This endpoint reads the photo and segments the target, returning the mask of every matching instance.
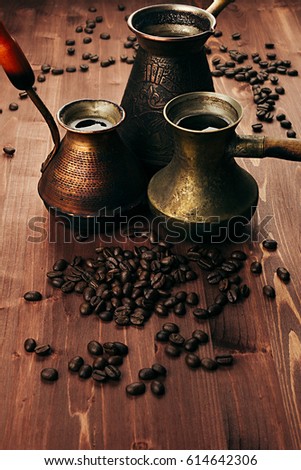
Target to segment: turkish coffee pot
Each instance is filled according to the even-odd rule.
[[[57,117],[59,124],[67,131],[61,142],[57,125],[49,111],[37,94],[33,87],[35,80],[34,74],[31,67],[19,46],[6,30],[4,26],[0,21],[0,62],[13,85],[18,89],[26,91],[45,119],[50,129],[54,143],[54,147],[42,165],[41,170],[42,174],[38,186],[38,191],[47,208],[54,208],[58,213],[80,218],[111,217],[130,212],[145,201],[146,178],[141,164],[136,157],[124,144],[119,135],[118,130],[125,118],[125,112],[123,108],[115,103],[105,100],[93,100],[85,99],[71,102],[62,107],[58,112]]]
[[[230,232],[235,224],[246,225],[256,210],[258,198],[258,186],[254,178],[244,169],[240,167],[235,158],[260,158],[271,157],[301,162],[301,139],[277,139],[264,136],[238,135],[235,130],[243,115],[242,106],[231,97],[213,92],[193,92],[177,96],[167,103],[163,111],[164,118],[172,133],[175,145],[174,153],[169,164],[154,174],[148,185],[148,198],[151,210],[155,215],[163,218],[168,228],[182,235],[193,236],[217,232],[226,227]]]
[[[173,143],[171,134],[162,112],[166,103],[179,94],[196,91],[214,91],[213,83],[204,46],[206,41],[214,32],[217,15],[230,3],[235,0],[215,0],[206,11],[193,5],[170,4],[162,4],[145,7],[132,13],[128,19],[128,26],[136,36],[139,46],[135,60],[124,93],[121,104],[126,111],[127,116],[121,131],[121,136],[127,144],[141,159],[150,174],[164,166],[170,161]]]

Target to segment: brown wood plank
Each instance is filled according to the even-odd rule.
[[[235,358],[234,367],[213,372],[187,370],[183,357],[173,360],[166,358],[162,345],[155,346],[154,335],[165,320],[154,315],[144,328],[116,329],[113,323],[103,324],[96,317],[81,318],[78,311],[81,296],[63,294],[48,284],[46,274],[56,259],[63,257],[72,260],[75,254],[91,257],[101,240],[90,239],[88,243],[64,242],[62,225],[58,227],[57,236],[53,227],[51,240],[42,232],[33,231],[33,218],[40,217],[40,226],[49,234],[49,217],[37,192],[41,164],[51,149],[52,143],[46,124],[29,100],[19,101],[18,94],[0,68],[0,109],[0,148],[9,143],[18,149],[12,159],[1,156],[0,190],[1,200],[0,348],[2,360],[0,379],[2,410],[0,416],[0,449],[301,449],[301,390],[300,369],[301,347],[299,278],[300,274],[300,164],[271,159],[239,161],[257,179],[260,193],[259,207],[249,232],[252,237],[241,246],[250,255],[241,276],[251,288],[251,295],[245,302],[226,307],[223,313],[213,321],[197,323],[190,314],[183,318],[169,317],[180,324],[182,333],[188,337],[198,326],[209,333],[211,341],[200,350],[201,355],[212,357],[219,352],[232,352]],[[107,99],[120,102],[131,66],[119,62],[118,57],[124,52],[123,43],[129,33],[123,16],[140,7],[159,2],[127,0],[125,13],[117,11],[117,2],[97,2],[98,13],[105,17],[90,45],[83,45],[73,29],[95,14],[88,13],[89,1],[60,2],[11,0],[0,6],[0,18],[19,42],[37,75],[44,61],[58,67],[82,63],[81,54],[85,51],[98,52],[103,60],[109,55],[117,56],[116,65],[107,69],[91,63],[89,72],[57,76],[47,75],[45,83],[37,83],[38,92],[53,114],[66,102],[85,97]],[[223,37],[208,40],[213,52],[207,59],[226,56],[219,51],[219,43],[251,53],[257,50],[265,57],[264,42],[275,42],[278,58],[288,58],[301,74],[300,43],[301,6],[298,1],[237,0],[218,17],[218,28],[222,29]],[[67,371],[69,357],[79,354],[91,361],[85,345],[92,339],[125,341],[131,350],[122,367],[123,378],[119,384],[98,386],[90,380],[84,381]],[[156,361],[166,364],[169,372],[166,381],[166,396],[158,400],[149,391],[143,396],[131,399],[125,396],[125,384],[137,379],[138,370]],[[251,133],[251,124],[256,121],[250,85],[221,77],[214,79],[215,89],[239,100],[244,107],[244,117],[238,129],[241,134]],[[286,112],[300,138],[300,77],[281,76],[280,80],[286,91],[277,104],[277,111]],[[23,341],[30,336],[54,346],[54,354],[41,360],[24,352]],[[204,273],[189,285],[189,289],[197,291],[204,306],[213,301],[217,289],[208,285]],[[39,375],[42,367],[56,366],[60,373],[59,382],[52,384],[41,383]],[[278,240],[278,252],[268,253],[258,244],[267,234]],[[33,288],[45,294],[42,302],[34,304],[24,302],[23,293]],[[292,278],[288,285],[281,284],[274,272],[279,265],[288,267]],[[285,138],[285,131],[275,122],[264,126],[265,135]],[[262,286],[267,283],[275,284],[276,300],[265,300],[262,295]],[[249,271],[250,263],[256,259],[263,261],[263,275],[256,278]],[[67,56],[65,42],[67,38],[76,38],[76,56]],[[111,41],[98,41],[99,32],[111,33]],[[17,112],[8,111],[8,104],[15,100],[20,106]],[[231,34],[238,31],[242,34],[239,42],[232,41]],[[177,252],[186,253],[188,243],[176,248]],[[236,245],[227,243],[223,249],[229,253]]]

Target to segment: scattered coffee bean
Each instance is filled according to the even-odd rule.
[[[253,132],[259,133],[262,132],[263,128],[263,124],[259,123],[254,124],[252,126]]]
[[[185,339],[181,334],[177,333],[171,333],[169,337],[169,340],[171,344],[178,346],[183,346],[185,342]]]
[[[19,97],[21,100],[26,99],[28,98],[28,94],[25,90],[24,92],[20,92],[19,95]]]
[[[62,75],[64,73],[64,69],[62,68],[53,68],[51,71],[52,74],[55,75]]]
[[[37,81],[41,83],[46,81],[46,76],[43,74],[39,74],[37,77]]]
[[[192,337],[185,341],[184,345],[184,349],[187,351],[192,352],[196,351],[198,348],[199,342],[196,337]]]
[[[114,343],[113,341],[114,349],[115,353],[124,357],[125,356],[128,354],[128,346],[125,344],[121,342],[115,341]],[[107,343],[105,343],[106,345],[106,351],[107,353],[110,348],[107,345]]]
[[[219,356],[215,356],[215,361],[216,361],[218,365],[225,366],[230,366],[234,363],[233,362],[234,359],[232,355],[217,355]]]
[[[167,369],[162,365],[158,363],[156,363],[152,365],[152,369],[154,370],[158,377],[159,376],[166,376],[167,374]]]
[[[40,292],[36,291],[29,291],[24,294],[24,299],[28,301],[38,301],[42,300],[42,294]]]
[[[109,35],[111,34],[105,33],[101,33],[100,35],[100,39],[105,40],[109,40],[111,36]]]
[[[24,348],[26,352],[34,352],[34,351],[36,347],[36,341],[32,338],[27,338],[24,343]]]
[[[233,40],[239,40],[241,37],[240,33],[233,33],[231,37],[232,37]]]
[[[107,67],[108,67],[112,64],[111,63],[109,60],[105,60],[100,62],[100,66],[104,68]]]
[[[268,285],[265,285],[263,288],[263,292],[265,296],[271,298],[275,298],[276,295],[275,290],[272,286]]]
[[[215,30],[214,34],[212,35],[217,38],[222,36],[222,34],[223,34],[221,30]]]
[[[87,364],[83,364],[80,368],[78,372],[79,377],[83,379],[89,379],[87,378],[91,377],[93,370],[91,366],[92,365]]]
[[[97,24],[98,23],[102,23],[103,21],[103,17],[101,16],[96,16],[95,20]]]
[[[70,66],[66,67],[66,72],[71,73],[77,72],[76,71],[76,67],[74,66]]]
[[[75,40],[73,39],[68,39],[65,41],[65,45],[70,46],[74,46],[75,44]]]
[[[42,64],[41,69],[41,71],[45,74],[49,73],[51,69],[51,65],[49,64]]]
[[[249,297],[250,293],[250,287],[245,284],[243,284],[240,288],[240,293],[241,297],[245,298]]]
[[[227,298],[230,303],[236,303],[239,299],[240,294],[240,290],[238,286],[234,285],[227,291]]]
[[[107,361],[109,365],[119,366],[123,364],[123,357],[119,355],[112,355],[114,356],[110,356]]]
[[[157,377],[157,375],[156,371],[152,368],[143,368],[142,370],[141,368],[138,374],[139,378],[143,380],[152,380]]]
[[[87,34],[93,34],[94,31],[93,28],[91,28],[87,26],[84,28],[84,32]]]
[[[151,384],[150,388],[153,394],[157,396],[161,396],[165,394],[165,387],[163,383],[157,380],[155,380],[151,382]]]
[[[298,76],[299,74],[297,70],[293,69],[292,70],[288,70],[288,72],[287,72],[289,76]]]
[[[286,115],[282,113],[280,113],[276,115],[277,122],[278,121],[282,121],[286,119]]]
[[[10,156],[11,157],[13,156],[16,150],[13,146],[8,145],[3,147],[3,151],[5,154]]]
[[[222,311],[223,307],[220,303],[215,303],[211,305],[207,308],[209,318],[219,315]]]
[[[251,263],[250,269],[252,273],[257,274],[263,273],[262,272],[262,266],[260,262],[255,261]]]
[[[192,353],[190,353],[185,356],[185,361],[188,366],[188,367],[192,368],[196,368],[200,367],[201,363],[201,362],[200,358],[196,355]]]
[[[193,313],[194,317],[199,320],[204,320],[209,318],[209,314],[208,310],[202,308],[198,308],[193,311]]]
[[[75,30],[76,33],[80,33],[83,32],[83,27],[81,26],[77,26]]]
[[[68,47],[67,50],[67,54],[70,55],[74,55],[75,53],[75,48],[73,47]]]
[[[144,394],[146,390],[146,387],[144,383],[142,382],[134,382],[126,386],[126,392],[130,395],[136,396],[139,395]]]
[[[169,322],[170,323],[164,323],[162,327],[163,331],[167,332],[169,335],[173,333],[178,333],[179,331],[179,326],[177,324]]]
[[[196,306],[199,302],[199,298],[197,294],[195,292],[191,292],[187,295],[186,302],[186,303],[192,306]]]
[[[214,360],[210,358],[203,358],[202,360],[201,358],[201,363],[200,365],[204,368],[208,370],[216,370],[218,366],[218,363]]]
[[[285,89],[281,86],[279,86],[275,88],[275,92],[279,94],[280,95],[286,94],[285,93]]]
[[[14,111],[18,110],[19,108],[18,104],[13,102],[9,104],[9,110]]]
[[[87,349],[90,354],[94,355],[99,356],[103,354],[103,348],[101,344],[97,341],[95,340],[91,340],[87,345]]]
[[[108,378],[112,380],[119,380],[121,376],[121,371],[116,366],[112,365],[107,365],[104,370]]]
[[[84,44],[88,44],[92,42],[92,38],[87,36],[88,37],[85,37],[83,38],[83,42]]]
[[[92,372],[92,379],[99,383],[103,383],[107,381],[108,377],[104,370],[98,369],[94,369]]]
[[[293,130],[288,130],[286,134],[288,138],[296,138],[296,132]]]
[[[109,364],[108,360],[112,357],[117,357],[115,356],[111,356],[107,359],[103,356],[99,356],[95,358],[92,365],[93,365],[93,369],[104,370],[107,365]],[[120,357],[119,355],[118,357]]]
[[[287,282],[290,280],[290,274],[288,270],[286,268],[282,267],[278,267],[276,271],[277,275],[282,281],[286,283]]]
[[[38,356],[46,356],[51,354],[52,350],[51,346],[47,344],[43,345],[37,346],[36,347],[34,351]]]
[[[274,49],[275,46],[274,43],[265,43],[265,48],[268,49]]]
[[[86,64],[81,64],[80,67],[80,71],[85,72],[87,72],[89,70],[89,66]]]
[[[278,245],[276,240],[272,239],[265,239],[262,243],[263,247],[266,249],[270,251],[275,251],[277,249],[277,245]]]
[[[81,367],[84,363],[84,359],[80,356],[74,356],[68,363],[68,367],[70,371],[74,372],[78,372]]]
[[[165,348],[165,352],[168,356],[173,357],[179,357],[181,353],[181,349],[180,347],[173,344],[167,344]]]
[[[245,252],[238,250],[236,250],[231,253],[231,258],[235,259],[239,259],[239,260],[243,261],[247,259],[247,256]]]
[[[130,65],[133,64],[135,60],[134,57],[128,57],[125,62]]]
[[[54,381],[58,380],[59,375],[57,370],[53,368],[46,368],[41,371],[41,378],[46,381]]]

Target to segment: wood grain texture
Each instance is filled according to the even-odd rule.
[[[53,225],[37,192],[41,164],[51,149],[51,136],[41,116],[29,100],[21,100],[1,68],[0,73],[0,149],[9,144],[17,148],[13,159],[1,154],[0,191],[1,198],[0,349],[1,353],[0,380],[1,411],[0,418],[0,449],[301,449],[301,386],[300,205],[301,168],[299,163],[270,159],[261,160],[251,159],[240,160],[239,164],[253,175],[258,182],[260,195],[258,208],[249,230],[250,238],[240,245],[249,255],[243,274],[244,281],[251,287],[251,295],[245,302],[225,307],[224,313],[212,321],[197,323],[190,313],[181,319],[170,317],[180,324],[183,335],[188,337],[197,326],[207,331],[211,340],[200,352],[204,357],[230,351],[235,357],[235,366],[212,373],[203,370],[189,371],[182,357],[173,361],[165,356],[162,346],[154,344],[154,335],[164,321],[154,315],[143,329],[114,327],[113,323],[100,323],[96,317],[79,317],[80,296],[63,294],[49,285],[45,275],[56,259],[63,257],[71,261],[75,255],[93,256],[100,239],[79,243],[60,225]],[[158,2],[126,0],[126,12],[118,12],[117,2],[97,1],[97,14],[104,16],[104,22],[98,25],[91,44],[85,45],[74,31],[76,26],[96,14],[87,11],[93,2],[74,0],[71,4],[65,0],[11,0],[0,5],[0,19],[19,42],[37,75],[43,62],[56,67],[81,64],[82,51],[98,53],[102,60],[113,54],[117,59],[115,66],[104,68],[91,63],[89,72],[59,76],[47,75],[45,83],[37,83],[38,92],[53,114],[68,101],[83,98],[102,98],[120,102],[131,66],[117,60],[124,51],[123,44],[129,32],[123,16],[140,7]],[[298,0],[237,0],[218,16],[218,26],[224,36],[208,40],[213,53],[209,58],[226,56],[219,51],[219,43],[251,53],[257,51],[265,57],[264,42],[275,42],[277,57],[291,60],[294,68],[301,70],[300,42],[301,6]],[[119,384],[99,386],[91,380],[84,381],[67,371],[67,360],[78,353],[91,361],[85,347],[91,339],[123,341],[129,345],[130,352],[122,367],[123,378]],[[139,368],[149,366],[155,362],[163,362],[168,368],[165,397],[158,399],[148,391],[143,397],[126,398],[125,385],[136,380]],[[251,124],[256,121],[250,85],[222,77],[213,79],[216,91],[228,94],[240,101],[244,108],[244,116],[238,130],[242,134],[251,134]],[[277,104],[277,112],[286,112],[297,134],[301,138],[300,110],[301,96],[300,77],[281,76],[280,81],[286,91]],[[23,343],[28,336],[53,345],[54,353],[49,357],[40,359],[24,352]],[[198,291],[203,306],[212,303],[217,290],[209,286],[201,272],[199,279],[189,284],[189,289]],[[58,383],[46,384],[40,381],[40,369],[54,366],[60,371]],[[271,138],[285,138],[285,131],[275,122],[264,126],[264,133]],[[41,290],[44,297],[40,303],[25,303],[22,294],[31,289]],[[271,253],[263,250],[260,243],[266,235],[278,240],[278,251]],[[291,273],[291,282],[284,286],[275,274],[277,266],[285,266]],[[263,298],[262,287],[268,283],[276,286],[276,300]],[[255,260],[263,262],[263,275],[256,277],[249,271],[250,263]],[[67,38],[76,39],[76,56],[67,56],[65,42]],[[111,41],[98,40],[100,32],[110,32]],[[19,104],[19,110],[11,113],[7,106],[14,101]],[[176,247],[176,252],[185,253],[189,243]],[[230,35],[238,30],[242,38],[235,42]],[[227,242],[222,249],[229,253],[235,246]],[[203,6],[210,2],[194,1]]]

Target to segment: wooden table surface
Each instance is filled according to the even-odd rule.
[[[251,289],[251,295],[245,302],[226,306],[222,314],[209,322],[197,323],[190,312],[184,318],[168,317],[181,325],[181,331],[186,337],[198,326],[210,334],[210,342],[202,348],[200,355],[213,357],[219,353],[233,353],[235,361],[232,368],[219,368],[215,373],[188,370],[183,357],[174,361],[165,355],[162,346],[154,347],[154,335],[165,320],[154,315],[144,328],[116,328],[113,322],[106,324],[93,317],[81,317],[79,313],[80,296],[63,294],[47,282],[46,274],[58,257],[72,260],[75,255],[94,256],[99,239],[78,242],[73,238],[64,244],[62,227],[49,239],[49,216],[37,191],[41,164],[52,147],[51,138],[47,126],[30,100],[21,100],[1,68],[0,109],[0,148],[10,144],[16,148],[14,158],[1,154],[0,190],[1,196],[1,268],[0,335],[1,361],[0,384],[1,390],[0,449],[301,449],[301,387],[300,204],[301,164],[273,159],[239,161],[258,181],[260,195],[258,207],[251,229],[252,238],[238,247],[249,255],[242,276]],[[140,0],[125,0],[126,11],[118,11],[118,1],[11,0],[0,5],[0,19],[20,44],[38,76],[42,63],[50,63],[53,67],[80,66],[82,52],[87,51],[100,54],[101,59],[124,53],[123,43],[129,33],[124,16],[138,8],[155,2]],[[208,58],[228,56],[219,51],[219,43],[251,53],[257,51],[265,58],[265,42],[274,42],[278,58],[291,60],[293,67],[301,71],[301,5],[299,0],[236,0],[217,19],[224,36],[208,40],[213,52]],[[65,103],[82,98],[101,98],[120,102],[132,66],[118,61],[107,69],[91,63],[89,72],[58,76],[48,75],[44,83],[37,83],[38,92],[53,114]],[[119,340],[128,344],[130,353],[122,367],[122,381],[114,385],[96,386],[93,380],[81,380],[67,370],[68,359],[79,353],[91,362],[86,346],[91,339],[104,341]],[[166,395],[159,400],[148,391],[145,395],[131,399],[126,396],[125,385],[137,379],[138,370],[159,361],[167,366]],[[251,124],[257,121],[250,85],[222,77],[213,79],[216,91],[228,94],[240,101],[244,108],[244,118],[239,127],[239,133],[251,133]],[[284,112],[292,122],[297,135],[301,138],[301,77],[279,76],[286,92],[277,103],[277,112]],[[104,16],[104,22],[98,25],[91,44],[83,45],[74,31],[75,27],[97,14]],[[38,358],[24,351],[23,343],[27,336],[52,345],[55,353],[46,358]],[[201,305],[208,305],[217,291],[209,287],[204,275],[199,271],[199,279],[189,284],[189,289],[199,292]],[[53,384],[41,383],[40,372],[43,367],[57,367],[60,379]],[[265,135],[285,138],[287,132],[276,122],[264,125]],[[33,288],[43,293],[42,302],[28,303],[23,298],[24,293]],[[266,235],[278,240],[277,252],[266,252],[260,243]],[[291,272],[291,282],[285,285],[276,277],[275,269],[283,265]],[[263,274],[255,278],[248,268],[254,259],[263,262]],[[263,298],[262,286],[268,283],[275,285],[276,299]],[[66,38],[76,38],[75,56],[66,55]],[[99,32],[110,32],[111,40],[99,42]],[[17,102],[20,108],[14,112],[8,109],[10,102]],[[239,30],[241,41],[234,42],[230,35]],[[95,4],[98,13],[90,13],[87,9]],[[189,243],[176,249],[185,253]],[[33,223],[41,228],[33,232]]]

